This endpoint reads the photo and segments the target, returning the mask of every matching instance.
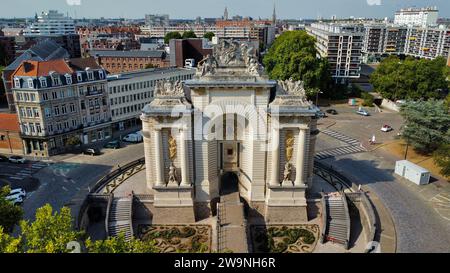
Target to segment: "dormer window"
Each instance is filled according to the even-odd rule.
[[[78,82],[82,82],[83,81],[82,74],[81,73],[77,73],[77,80]]]
[[[99,77],[100,79],[104,79],[104,73],[101,69],[99,72]]]
[[[94,75],[92,71],[87,71],[88,80],[92,81],[93,79],[94,81]]]
[[[29,78],[31,79],[28,79],[28,87],[30,88],[34,88],[34,86],[33,79]]]
[[[70,74],[66,74],[65,77],[66,77],[66,81],[67,85],[71,85],[72,83],[72,76]]]
[[[18,78],[14,78],[14,83],[16,88],[20,88],[20,79]]]
[[[46,88],[47,86],[47,82],[46,78],[42,77],[41,79],[40,77],[40,83],[42,88]]]
[[[52,76],[53,85],[56,86],[60,85],[61,84],[60,82],[60,78],[57,76]]]

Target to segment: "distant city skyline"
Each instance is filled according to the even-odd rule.
[[[358,17],[375,18],[393,17],[395,11],[401,8],[435,6],[439,9],[439,17],[450,18],[450,1],[446,0],[317,0],[312,2],[308,0],[243,0],[154,0],[150,1],[146,0],[42,0],[16,0],[6,5],[2,5],[0,12],[0,18],[29,18],[44,11],[55,9],[76,19],[87,18],[116,18],[143,19],[146,14],[169,14],[170,18],[193,19],[198,16],[205,17],[222,17],[225,7],[227,7],[230,18],[236,15],[247,16],[255,18],[271,18],[275,2],[278,19],[303,19],[330,18],[334,15],[338,18]]]

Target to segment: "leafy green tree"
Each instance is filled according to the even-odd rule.
[[[182,36],[183,39],[196,38],[197,38],[197,37],[194,31],[185,31]]]
[[[435,151],[433,155],[434,161],[441,169],[440,173],[444,176],[446,177],[450,177],[450,143],[446,143],[444,144],[443,144]]]
[[[212,41],[212,38],[215,37],[215,33],[213,32],[206,32],[203,37],[204,38],[206,38],[210,41]]]
[[[90,238],[85,241],[87,252],[92,253],[153,253],[157,252],[154,242],[145,242],[138,239],[133,239],[129,241],[125,241],[125,235],[121,234],[117,237],[110,237],[105,240],[92,241]]]
[[[30,224],[29,221],[23,221],[20,223],[23,243],[23,252],[34,253],[66,253],[71,251],[67,249],[67,244],[72,241],[78,241],[83,237],[83,232],[74,231],[71,213],[69,208],[65,207],[62,208],[59,213],[53,210],[51,206],[48,204],[36,210],[36,220]]]
[[[370,94],[366,92],[362,92],[361,95],[362,99],[364,100],[363,102],[363,106],[370,107],[374,106],[374,99],[373,95]]]
[[[402,105],[400,113],[405,120],[405,124],[402,135],[405,140],[410,144],[419,152],[424,154],[428,154],[434,151],[443,143],[450,143],[450,117],[448,109],[445,105],[443,100],[437,101],[433,99],[427,101],[409,102]]]
[[[178,32],[169,32],[165,35],[164,40],[165,44],[169,44],[170,40],[175,39],[181,39],[182,37],[182,35]]]
[[[4,227],[0,226],[0,253],[18,253],[20,252],[21,244],[21,238],[15,238],[4,231]]]
[[[11,188],[7,186],[0,189],[0,226],[3,230],[7,232],[11,232],[16,224],[22,219],[23,215],[23,209],[19,206],[15,206],[9,201],[4,198],[10,193]]]
[[[329,84],[331,78],[328,69],[328,62],[324,59],[317,58],[318,53],[315,47],[315,39],[307,34],[305,31],[287,31],[278,37],[268,51],[263,60],[266,70],[271,78],[281,80],[291,79],[304,81],[306,89],[313,90],[312,94],[319,89],[325,90]]]
[[[395,56],[390,56],[381,62],[377,69],[370,77],[370,81],[374,86],[375,90],[381,94],[385,98],[392,100],[407,99],[416,100],[423,99],[440,98],[442,94],[441,90],[446,90],[448,86],[446,79],[448,72],[446,65],[446,60],[442,57],[431,60],[422,59],[418,60],[411,57],[401,60]]]

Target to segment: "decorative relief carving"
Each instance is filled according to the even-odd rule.
[[[201,76],[204,76],[210,74],[215,74],[215,70],[219,65],[215,57],[211,55],[208,54],[204,59],[199,62],[197,70],[201,72]]]
[[[298,96],[306,98],[306,92],[304,86],[304,82],[302,81],[294,81],[291,77],[291,79],[283,81],[279,80],[278,82],[277,91],[278,94],[285,95]]]
[[[292,172],[292,168],[291,163],[287,162],[286,162],[285,166],[283,179],[282,183],[293,183],[291,178]]]
[[[295,139],[292,131],[287,131],[286,134],[285,142],[285,146],[286,154],[285,154],[287,162],[290,162],[292,158],[294,149],[294,145]]]
[[[171,164],[169,168],[169,184],[174,184],[172,183],[180,184],[178,183],[176,167],[174,165],[172,161]]]
[[[180,81],[166,81],[160,80],[162,81],[157,81],[155,87],[155,96],[158,97],[176,97],[185,96],[184,88],[182,82]]]
[[[169,137],[168,141],[169,145],[169,157],[171,161],[175,161],[174,160],[177,154],[177,146],[176,139],[171,135],[173,134],[169,133]]]

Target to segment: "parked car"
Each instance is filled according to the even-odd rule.
[[[360,109],[355,112],[358,114],[364,116],[370,116],[369,112],[363,109]]]
[[[17,195],[23,198],[26,197],[26,191],[24,189],[20,188],[15,188],[17,189],[12,189],[9,194],[8,196],[13,196]]]
[[[23,203],[23,197],[22,197],[18,194],[14,194],[16,195],[7,195],[9,196],[5,197],[5,199],[13,203],[12,204],[14,205],[18,205]]]
[[[328,116],[324,113],[326,112],[321,111],[317,113],[317,117],[320,118],[325,118]]]
[[[113,149],[117,149],[121,148],[121,146],[120,142],[116,140],[117,141],[111,141],[107,143],[103,146],[104,148]]]
[[[5,161],[3,162],[9,161],[8,157],[1,155],[0,156],[0,162]]]
[[[381,131],[385,132],[389,132],[393,130],[393,128],[391,126],[387,125],[383,125],[381,129]]]
[[[135,133],[131,133],[133,134],[129,134],[122,139],[127,142],[138,143],[143,141],[143,136],[141,134]]]
[[[11,156],[10,158],[9,156],[9,161],[12,163],[17,163],[24,164],[26,161],[26,159],[20,156]]]
[[[94,155],[99,155],[100,153],[100,151],[98,149],[94,148],[88,148],[84,150],[83,153],[83,154],[87,155],[96,156]]]
[[[334,109],[330,109],[326,110],[326,113],[333,114],[331,115],[336,115],[339,113]]]

